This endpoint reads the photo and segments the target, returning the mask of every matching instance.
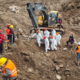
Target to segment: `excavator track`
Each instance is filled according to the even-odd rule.
[[[32,34],[36,32],[36,30],[43,31],[44,33],[44,29],[47,28],[47,30],[51,32],[51,28],[45,27],[40,27],[37,29],[32,28],[30,31],[31,35]],[[55,28],[56,32],[57,32],[62,35],[64,34],[64,29],[62,28],[58,29],[60,28]]]

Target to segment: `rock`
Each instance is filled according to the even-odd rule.
[[[19,55],[21,53],[16,53]]]
[[[70,21],[70,25],[71,25],[75,22],[74,21],[71,17]]]
[[[80,22],[79,25],[80,27]]]
[[[18,31],[22,33],[23,31],[23,30],[19,28],[19,30]]]
[[[20,72],[20,70],[17,70],[17,72]]]
[[[63,78],[59,75],[56,75],[57,80],[61,80]]]
[[[26,38],[26,35],[24,35],[22,36]]]
[[[78,21],[80,21],[80,17],[78,17]]]
[[[33,69],[32,68],[28,68],[28,72],[33,72]]]
[[[56,69],[57,71],[61,69],[60,68],[57,64]]]
[[[25,56],[24,59],[25,61],[29,61],[30,57],[29,59],[29,56]]]
[[[67,48],[63,48],[63,50],[67,50]]]
[[[46,52],[46,56],[49,57],[51,55],[47,53]]]
[[[67,67],[64,69],[67,71],[71,70]]]
[[[62,68],[64,67],[63,64],[58,65]]]
[[[65,75],[70,75],[70,71],[65,71]]]
[[[29,56],[29,54],[27,52],[23,51],[24,52],[20,52],[20,54],[26,55]]]

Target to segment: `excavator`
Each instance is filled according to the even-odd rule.
[[[27,3],[27,10],[30,18],[32,22],[33,27],[30,31],[30,33],[32,33],[36,31],[37,30],[44,32],[44,29],[47,28],[47,30],[51,31],[51,28],[53,28],[57,31],[55,32],[60,32],[58,33],[63,34],[64,32],[64,30],[62,24],[59,24],[59,17],[62,15],[57,11],[51,11],[48,13],[47,7],[41,3],[39,2],[40,3],[37,2],[35,3]],[[39,11],[38,20],[37,18],[35,12],[36,14],[36,10],[38,14]]]

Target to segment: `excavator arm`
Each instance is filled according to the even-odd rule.
[[[44,19],[48,21],[48,19],[47,8],[41,3],[34,3],[34,6],[33,3],[27,3],[27,10],[30,18],[32,22],[34,28],[37,29],[38,29],[39,26],[35,15],[35,10],[38,10],[42,12],[44,16]]]

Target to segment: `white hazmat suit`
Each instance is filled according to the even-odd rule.
[[[58,45],[60,45],[61,35],[59,34],[57,35],[56,36],[56,40]]]
[[[53,50],[57,50],[57,46],[56,48],[57,44],[57,40],[56,42],[55,38],[51,38],[53,39],[50,39],[51,43],[51,49]]]
[[[56,36],[56,31],[53,29],[51,32],[51,33],[55,38]]]
[[[49,45],[49,41],[47,37],[45,40],[45,54],[49,49],[50,51]]]
[[[44,32],[45,37],[46,35],[46,38],[49,38],[49,31],[47,30],[45,31]]]
[[[35,33],[35,35],[34,33],[32,37],[37,36],[37,40],[39,48],[41,45],[41,41],[40,40],[42,39],[42,35],[39,33]]]

